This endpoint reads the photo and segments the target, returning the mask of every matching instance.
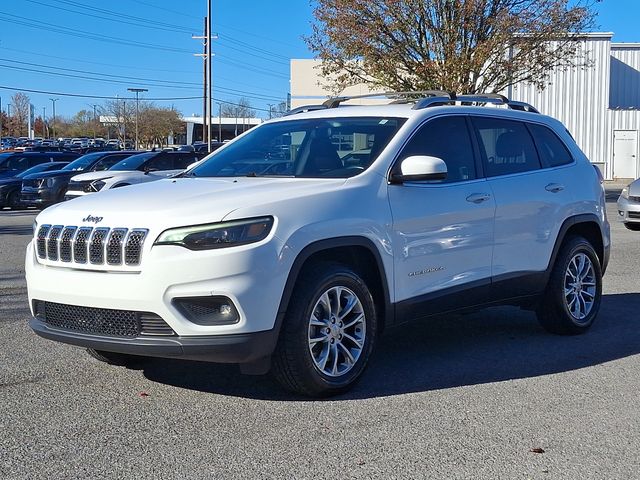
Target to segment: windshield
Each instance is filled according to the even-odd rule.
[[[145,161],[149,159],[158,154],[157,152],[148,152],[146,153],[133,155],[117,163],[112,167],[108,170],[123,171],[128,171],[135,170],[142,166]]]
[[[105,154],[102,153],[94,153],[90,154],[87,154],[80,157],[64,167],[62,170],[71,171],[80,171],[84,170],[88,167],[99,158]]]
[[[200,164],[187,172],[185,176],[206,177],[263,176],[279,176],[315,178],[347,178],[358,174],[367,169],[391,139],[406,119],[377,117],[352,117],[350,118],[322,118],[269,123],[256,128],[223,149],[213,154]]]
[[[10,153],[0,154],[0,169],[6,169],[7,167],[7,159],[13,155],[15,154],[12,152]]]

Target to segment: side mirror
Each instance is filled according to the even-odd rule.
[[[446,179],[447,173],[447,167],[444,161],[440,158],[429,156],[410,156],[401,161],[400,168],[400,173],[392,173],[390,177],[390,183],[395,184],[401,184],[405,182],[426,181],[442,180]]]

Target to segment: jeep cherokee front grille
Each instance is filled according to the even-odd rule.
[[[160,317],[154,313],[89,307],[34,300],[34,310],[37,318],[52,327],[87,334],[123,337],[152,336],[169,336],[176,335],[172,328]]]
[[[135,266],[140,265],[144,242],[148,233],[148,229],[136,229],[97,227],[85,227],[54,225],[42,225],[38,230],[35,240],[37,254],[40,259],[68,263],[119,266],[117,265]]]

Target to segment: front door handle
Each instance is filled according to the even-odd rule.
[[[492,195],[485,193],[475,193],[470,195],[465,199],[469,202],[477,204],[484,202],[490,199]]]
[[[551,183],[547,185],[546,184],[545,189],[548,191],[554,193],[555,193],[559,192],[565,189],[564,185],[556,183]]]

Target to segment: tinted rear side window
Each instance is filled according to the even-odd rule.
[[[528,124],[531,132],[534,138],[535,143],[542,162],[545,167],[555,167],[567,164],[572,163],[573,159],[569,151],[564,144],[552,130],[544,126],[532,124]]]
[[[525,125],[521,122],[494,118],[473,117],[473,121],[485,167],[486,177],[492,177],[536,170],[542,168],[532,139]]]
[[[401,157],[402,159],[415,155],[424,155],[436,157],[443,160],[447,166],[447,176],[443,183],[448,183],[475,179],[476,175],[473,149],[465,117],[459,116],[450,116],[433,119],[419,128],[404,149]]]

